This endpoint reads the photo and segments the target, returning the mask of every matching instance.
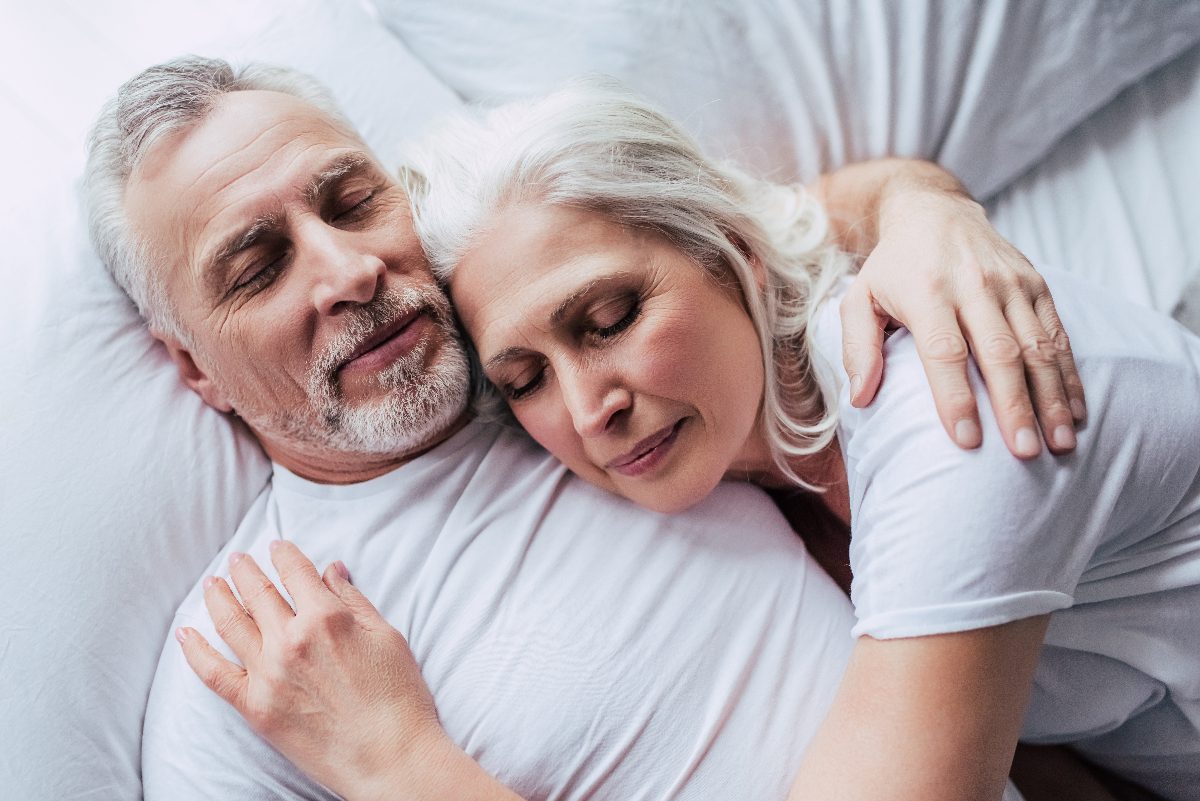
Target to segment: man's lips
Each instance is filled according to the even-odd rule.
[[[387,366],[396,358],[411,349],[422,327],[419,323],[426,309],[416,309],[404,315],[393,322],[380,328],[360,343],[338,369],[342,371],[376,370]]]
[[[605,467],[611,469],[620,469],[631,465],[644,457],[652,451],[665,443],[669,439],[673,439],[686,418],[684,418],[655,432],[637,443],[626,453],[610,461]]]

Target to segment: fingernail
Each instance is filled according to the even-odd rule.
[[[239,552],[232,552],[229,557],[228,562],[231,567],[237,564],[246,554]]]
[[[852,400],[858,396],[863,384],[863,378],[859,375],[855,375],[851,377],[850,388],[850,396]]]
[[[1015,442],[1016,448],[1019,454],[1023,456],[1036,456],[1040,451],[1040,446],[1037,434],[1032,428],[1024,427],[1017,431]]]
[[[204,589],[208,589],[215,585],[219,579],[214,576],[210,576],[204,579],[203,584]]]
[[[343,580],[350,581],[350,573],[342,561],[339,560],[334,563],[334,568],[337,573]]]
[[[1084,402],[1078,399],[1072,399],[1069,404],[1074,419],[1077,422],[1083,421],[1086,417],[1086,408]]]
[[[278,547],[282,544],[282,540],[278,539],[271,541],[268,546],[270,551],[275,551],[277,547]]]
[[[187,637],[187,633],[183,626],[175,629],[175,637],[178,642],[182,645]]]
[[[1072,427],[1065,425],[1060,425],[1054,429],[1053,437],[1056,447],[1063,449],[1073,449],[1076,444],[1076,437]]]
[[[961,419],[955,425],[955,438],[960,446],[966,448],[973,448],[978,446],[981,442],[981,432],[979,426],[974,420],[968,419]]]

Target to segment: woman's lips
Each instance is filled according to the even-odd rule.
[[[423,309],[412,312],[386,327],[363,343],[355,354],[341,366],[340,373],[366,372],[374,372],[390,366],[394,361],[410,351],[417,343],[424,330],[428,318]]]
[[[677,422],[658,431],[640,442],[626,454],[611,461],[606,467],[626,476],[633,477],[640,476],[657,467],[665,460],[678,436],[679,431],[687,418],[682,418]]]

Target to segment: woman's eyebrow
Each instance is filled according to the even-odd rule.
[[[484,366],[485,371],[489,371],[494,369],[505,363],[518,357],[525,353],[525,349],[515,346],[504,348],[489,359]]]
[[[623,272],[617,272],[594,279],[571,293],[554,309],[549,318],[552,325],[558,325],[573,311],[574,307],[586,299],[595,292],[604,289],[613,284],[625,282],[631,277],[629,273]]]

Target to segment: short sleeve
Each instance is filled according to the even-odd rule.
[[[843,403],[841,437],[851,491],[852,525],[851,562],[855,577],[852,594],[858,620],[853,634],[890,638],[946,633],[997,625],[1071,606],[1074,591],[1102,533],[1104,523],[1080,482],[1081,468],[1075,455],[1020,461],[1009,453],[998,430],[978,372],[971,366],[971,378],[984,425],[984,445],[973,452],[957,448],[942,428],[912,337],[902,330],[889,341],[884,386],[874,403],[863,411]]]

